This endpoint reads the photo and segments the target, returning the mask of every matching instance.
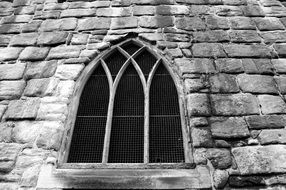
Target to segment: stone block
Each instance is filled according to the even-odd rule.
[[[136,28],[138,24],[138,21],[136,17],[123,17],[119,18],[112,18],[111,21],[111,29],[119,29],[132,28]]]
[[[18,184],[14,183],[6,183],[4,182],[0,184],[0,189],[9,190],[18,190],[19,186]]]
[[[7,46],[9,43],[12,37],[12,35],[1,35],[0,38],[0,46]]]
[[[215,138],[227,139],[236,138],[246,138],[250,136],[250,135],[247,124],[243,118],[241,117],[214,117],[210,119],[211,124],[211,128],[212,136]]]
[[[247,6],[243,6],[242,9],[243,11],[245,16],[251,16],[249,17],[258,16],[258,17],[261,16],[259,17],[263,16],[261,17],[265,16],[265,14],[260,5],[256,4],[257,5],[248,4]]]
[[[17,15],[33,15],[35,11],[35,6],[26,6],[24,7],[19,7],[15,8],[15,10],[14,14]]]
[[[230,24],[232,29],[239,30],[256,30],[256,28],[255,23],[250,19],[252,18],[246,17],[231,17],[229,18]]]
[[[67,98],[71,97],[72,93],[73,94],[75,83],[73,80],[68,80],[66,81],[60,81],[57,87],[56,92],[56,96],[63,97],[63,98]]]
[[[273,74],[274,68],[272,64],[269,59],[242,59],[242,63],[245,71],[245,73],[250,74]]]
[[[13,34],[17,33],[20,33],[21,29],[21,27],[24,25],[22,24],[4,24],[0,26],[0,34],[6,34],[15,33]]]
[[[193,146],[196,147],[205,147],[203,148],[213,147],[214,145],[214,144],[210,130],[206,128],[192,128],[191,133],[191,137]]]
[[[208,15],[210,12],[210,6],[208,5],[191,5],[189,9],[190,9],[190,16],[195,16]]]
[[[267,130],[262,130],[258,137],[258,139],[261,145],[272,144],[286,144],[286,130],[284,129],[269,129]]]
[[[189,119],[190,121],[190,127],[204,127],[208,126],[208,121],[206,117],[193,117]]]
[[[56,70],[57,66],[57,62],[56,60],[52,60],[50,61],[32,62],[28,63],[26,71],[24,77],[25,79],[38,78],[47,78],[53,76]]]
[[[14,124],[10,122],[6,122],[8,123],[0,123],[0,132],[1,130],[0,137],[0,142],[7,142],[5,143],[11,142],[12,132],[12,130],[14,126]],[[0,108],[1,110],[1,106]]]
[[[38,35],[37,33],[24,33],[20,34],[13,36],[10,42],[10,46],[28,46],[35,45],[37,41]]]
[[[174,26],[173,21],[174,20],[172,16],[143,16],[139,18],[139,26],[146,28],[162,28],[170,26]]]
[[[96,12],[96,9],[65,9],[67,10],[63,10],[60,15],[61,18],[70,17],[82,17],[91,16],[95,16]]]
[[[4,116],[5,118],[10,120],[29,119],[35,119],[37,115],[38,110],[40,103],[40,102],[39,98],[29,98],[31,99],[19,100],[14,100],[9,102],[8,108]]]
[[[45,59],[46,55],[47,56],[50,49],[49,47],[26,47],[21,53],[19,57],[20,60],[31,61],[41,60]]]
[[[254,96],[250,94],[243,94],[223,95],[216,95],[214,94],[210,96],[211,104],[212,104],[213,114],[216,115],[228,116],[233,115],[237,116],[240,115],[244,115],[259,114],[259,106],[258,101],[255,96]]]
[[[286,146],[284,145],[270,145],[268,146],[256,146],[240,147],[234,148],[232,149],[232,153],[236,162],[238,169],[239,173],[243,175],[260,174],[281,173],[286,171]]]
[[[155,11],[155,6],[134,6],[133,11],[133,15],[135,16],[150,15],[154,15],[156,10]]]
[[[26,23],[32,20],[33,16],[31,15],[10,15],[12,16],[7,16],[2,18],[1,23],[1,24],[16,23]]]
[[[234,31],[230,31],[229,34],[230,37],[232,42],[241,42],[248,43],[253,42],[253,43],[255,42],[260,43],[261,41],[261,39],[256,31],[248,30],[232,30]]]
[[[213,174],[213,182],[215,187],[219,189],[223,189],[227,183],[229,178],[229,176],[228,172],[224,170],[218,170],[220,169],[216,170],[215,170]]]
[[[237,76],[237,80],[240,87],[243,92],[258,93],[269,93],[273,94],[273,93],[277,94],[278,92],[278,88],[277,90],[276,85],[273,77],[272,76],[254,75],[241,74]]]
[[[74,30],[76,28],[77,24],[77,19],[75,18],[66,18],[62,19],[50,19],[43,21],[39,30],[42,31],[47,31],[64,30]]]
[[[132,0],[132,3],[136,4],[145,5],[168,5],[175,4],[175,1],[173,0]]]
[[[212,60],[208,59],[197,59],[199,58],[191,59],[182,58],[179,58],[175,59],[175,61],[176,66],[178,66],[181,73],[181,74],[196,73],[214,73],[216,72]]]
[[[5,173],[9,172],[13,169],[17,156],[21,149],[21,145],[14,143],[0,143],[0,172],[5,172]]]
[[[210,114],[210,108],[209,101],[207,95],[208,94],[189,94],[187,97],[187,107],[188,111],[191,116],[209,116]]]
[[[6,112],[7,105],[0,105],[0,121],[2,119],[2,115],[3,117],[5,110]]]
[[[87,34],[73,34],[71,42],[72,45],[74,45],[87,44],[88,39],[89,35]]]
[[[3,61],[16,60],[23,49],[24,48],[10,47],[6,47],[8,48],[4,48],[0,49],[0,61]]]
[[[213,29],[228,29],[230,28],[229,24],[230,26],[228,19],[226,17],[222,17],[214,15],[208,15],[210,16],[206,16],[206,24],[208,28]]]
[[[215,13],[219,16],[230,16],[228,17],[237,16],[242,16],[243,14],[242,8],[238,6],[221,5],[217,5],[219,6],[215,6],[211,7],[211,8],[210,12],[214,12]]]
[[[190,79],[186,78],[188,79],[185,79],[185,84],[187,92],[197,92],[204,89],[208,89],[207,88],[209,85],[207,80],[206,82],[206,80],[202,78]]]
[[[42,121],[20,121],[22,122],[17,122],[15,123],[15,127],[13,128],[12,137],[13,141],[18,142],[16,143],[21,143],[29,145],[31,148],[32,146],[39,135],[42,127],[43,123]]]
[[[39,109],[37,119],[43,120],[47,120],[62,121],[64,122],[68,113],[68,110],[67,103],[63,101],[61,97],[56,98],[54,97],[46,97],[41,99],[41,103]],[[63,97],[63,99],[65,98],[67,97]]]
[[[227,44],[229,45],[224,45],[224,48],[226,52],[229,57],[258,57],[260,58],[271,57],[271,50],[267,46],[258,44],[254,45],[233,44]]]
[[[261,32],[260,35],[263,39],[265,43],[272,43],[270,44],[277,42],[286,42],[286,32],[284,31],[267,31],[265,32]]]
[[[278,84],[279,91],[280,93],[285,94],[286,94],[286,77],[284,76],[278,76],[273,78],[275,79],[277,86]]]
[[[79,56],[81,49],[79,46],[59,46],[51,49],[47,58],[48,59],[53,59],[70,58],[74,58],[79,57]]]
[[[26,67],[26,63],[23,63],[19,62],[21,63],[11,64],[0,64],[0,80],[17,80],[22,78],[24,72]]]
[[[274,67],[275,68],[277,73],[284,73],[282,74],[286,73],[286,59],[272,59],[271,62],[273,63]]]
[[[244,70],[242,63],[243,62],[239,59],[234,59],[225,58],[221,59],[216,59],[215,61],[216,67],[220,72],[225,73],[242,73]]]
[[[160,15],[189,15],[190,11],[188,7],[189,6],[183,5],[160,5],[156,7],[156,13]]]
[[[77,27],[78,31],[90,30],[99,29],[108,29],[110,28],[111,20],[110,18],[84,18],[86,19],[82,19],[78,20],[78,25]]]
[[[284,30],[285,28],[283,24],[282,24],[278,18],[272,17],[267,17],[263,18],[255,18],[253,19],[256,24],[257,28],[262,31],[267,30],[271,30],[269,31],[276,30]]]
[[[208,150],[207,148],[206,158],[211,161],[212,164],[214,168],[223,169],[225,169],[231,166],[232,162],[230,151],[227,149],[220,148],[222,149],[214,148],[209,148]]]
[[[167,56],[173,59],[174,58],[183,57],[182,51],[178,48],[174,49],[169,49],[165,50]]]
[[[192,45],[192,50],[194,57],[226,57],[226,55],[221,44],[213,43],[196,43]]]
[[[94,8],[103,7],[109,7],[110,3],[110,1],[93,1],[91,2],[90,3],[90,7],[96,7]]]
[[[239,88],[236,82],[236,77],[232,75],[224,74],[220,74],[216,75],[210,76],[209,81],[210,88],[211,92],[232,93],[235,92],[239,92]]]
[[[36,32],[40,26],[42,22],[43,21],[37,20],[33,21],[30,21],[32,22],[26,23],[26,24],[22,26],[22,32]]]
[[[195,31],[199,30],[203,30],[207,27],[206,26],[204,22],[201,18],[197,17],[184,17],[180,18],[177,18],[175,22],[176,27],[179,29],[186,30],[191,31],[189,30]]]
[[[269,129],[280,128],[284,128],[286,125],[286,119],[284,116],[280,115],[252,115],[254,116],[249,116],[245,117],[247,122],[250,129]]]
[[[54,32],[42,32],[38,38],[37,43],[39,45],[52,45],[65,43],[68,36],[68,33],[66,32],[56,31],[52,31]]]
[[[261,107],[262,113],[265,114],[271,114],[282,113],[286,113],[286,104],[280,96],[266,95],[259,95],[258,97]]]
[[[167,41],[172,42],[189,42],[190,40],[190,36],[186,34],[180,34],[169,33],[165,34],[165,37]]]
[[[118,7],[118,8],[113,7],[111,8],[98,8],[96,12],[96,15],[100,17],[122,17],[131,16],[131,11],[130,7]]]
[[[230,39],[227,32],[222,30],[213,30],[209,31],[203,31],[194,32],[193,34],[194,42],[222,42],[229,41]]]
[[[26,96],[36,96],[40,97],[47,96],[51,96],[56,88],[58,83],[59,83],[59,79],[53,78],[44,78],[42,79],[33,79],[29,80],[25,89],[24,94]]]
[[[84,67],[84,65],[80,64],[71,64],[67,65],[59,65],[57,68],[55,75],[55,77],[59,78],[63,80],[76,80],[79,76]]]
[[[18,81],[0,81],[0,100],[7,100],[16,99],[20,97],[25,87],[26,83],[24,80],[20,80]]]
[[[13,3],[13,7],[23,6],[30,5],[31,1],[29,0],[14,0]]]
[[[21,188],[22,187],[35,187],[37,185],[38,177],[39,173],[41,169],[41,165],[40,164],[36,164],[32,166],[25,170],[20,181]]]
[[[142,33],[138,35],[145,40],[153,42],[157,42],[158,41],[163,40],[163,34],[159,33]]]
[[[286,43],[281,43],[279,44],[275,43],[274,46],[273,46],[276,51],[280,57],[285,57],[286,55],[286,51],[285,53],[286,49]]]

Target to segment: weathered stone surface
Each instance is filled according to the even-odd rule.
[[[55,95],[61,97],[65,98],[69,98],[73,93],[74,88],[75,84],[76,83],[72,80],[69,80],[65,81],[60,81],[57,87]]]
[[[68,111],[67,106],[67,102],[65,102],[62,98],[52,97],[46,97],[41,99],[41,103],[39,109],[37,117],[37,119],[44,120],[48,120],[65,121]]]
[[[199,30],[203,30],[207,27],[206,26],[202,19],[198,17],[182,17],[184,18],[180,18],[176,19],[175,23],[177,28],[179,29],[188,30],[194,30],[192,31]]]
[[[14,124],[10,122],[6,122],[8,123],[0,123],[0,132],[1,130],[0,137],[0,142],[11,142],[12,128],[13,130]],[[1,106],[0,108],[1,110]]]
[[[220,17],[215,15],[208,15],[210,16],[206,16],[206,25],[211,29],[229,29],[230,27],[229,28],[229,23],[228,19],[224,17]]]
[[[213,175],[213,179],[214,185],[215,187],[220,189],[224,188],[228,180],[229,176],[228,172],[224,170],[218,170],[218,169],[214,171]]]
[[[58,44],[65,43],[68,36],[68,33],[66,32],[55,31],[53,32],[42,32],[38,38],[37,43],[39,45],[53,45]]]
[[[79,19],[77,28],[79,31],[87,30],[100,29],[109,29],[111,23],[111,19],[109,18],[87,18],[83,19]]]
[[[22,119],[32,119],[36,118],[38,109],[39,108],[40,100],[37,98],[30,98],[32,99],[20,100],[14,100],[9,102],[8,108],[6,112],[4,117],[7,119],[15,119],[13,120]]]
[[[156,13],[160,15],[188,15],[190,11],[189,12],[189,8],[185,5],[161,5],[156,7]]]
[[[222,138],[244,138],[249,136],[250,134],[246,123],[244,119],[240,117],[230,117],[228,118],[222,117],[218,118],[211,118],[210,123],[211,121],[211,129],[212,135],[213,137]]]
[[[67,9],[62,11],[60,16],[61,18],[70,17],[79,17],[90,16],[94,16],[96,13],[96,9]]]
[[[266,57],[271,57],[271,50],[267,47],[264,45],[250,45],[234,44],[230,44],[228,45],[224,45],[224,48],[226,52],[229,57],[257,57],[261,58]]]
[[[11,64],[0,64],[0,80],[14,80],[21,79],[25,70],[26,67],[26,63],[23,63],[19,62],[21,63]]]
[[[75,18],[66,18],[62,19],[50,19],[43,21],[39,30],[42,31],[47,31],[64,30],[74,30],[76,28],[77,24],[77,19]]]
[[[216,115],[226,115],[224,116],[233,115],[242,115],[259,114],[259,107],[258,102],[255,96],[248,94],[235,94],[233,95],[211,95],[210,98],[212,104],[213,114]]]
[[[2,18],[1,23],[1,24],[14,23],[26,23],[30,21],[31,19],[32,21],[33,16],[31,15],[10,15],[12,16],[7,16]]]
[[[274,46],[273,46],[276,51],[279,55],[280,57],[283,56],[283,57],[286,56],[286,52],[285,54],[286,48],[286,43],[284,43],[276,44],[278,43],[274,44]]]
[[[27,144],[31,147],[39,135],[40,131],[42,127],[43,123],[42,121],[24,121],[20,122],[16,122],[15,124],[15,128],[14,126],[13,131],[12,138],[14,142],[21,143]]]
[[[267,146],[254,146],[233,148],[232,153],[236,161],[236,163],[238,167],[239,172],[243,175],[260,174],[264,174],[285,172],[286,168],[286,146],[284,145],[271,145]]]
[[[233,59],[225,58],[223,59],[217,59],[215,60],[216,66],[220,72],[225,73],[240,73],[244,71],[243,64],[242,66],[242,61],[239,59]]]
[[[210,88],[211,92],[223,92],[221,93],[230,92],[238,92],[239,90],[239,88],[236,82],[236,78],[232,75],[223,74],[220,74],[216,75],[210,76],[209,80]]]
[[[197,92],[201,90],[206,89],[208,86],[208,81],[204,80],[203,77],[202,78],[196,79],[185,79],[185,83],[186,89],[188,92]]]
[[[0,32],[1,34],[16,33],[20,33],[21,29],[21,28],[23,24],[4,24],[0,26]]]
[[[258,97],[261,107],[262,113],[265,114],[285,113],[286,113],[286,104],[282,99],[280,96],[266,95],[259,95]]]
[[[9,43],[12,37],[11,35],[1,35],[0,38],[0,46],[7,46]]]
[[[13,169],[17,156],[17,155],[21,149],[21,147],[19,144],[11,143],[0,143],[0,172],[9,172]]]
[[[239,29],[244,30],[255,30],[256,28],[255,23],[248,17],[230,17],[229,19],[231,26],[232,29],[241,30]]]
[[[191,59],[181,58],[177,58],[176,60],[175,58],[175,63],[179,68],[179,69],[182,74],[191,73],[212,73],[216,72],[212,60],[208,59]]]
[[[284,76],[277,76],[279,77],[274,77],[275,80],[278,86],[279,90],[280,93],[285,94],[286,92],[286,77]]]
[[[254,22],[256,23],[258,29],[261,30],[281,30],[285,29],[285,28],[278,18],[272,17],[266,17],[264,18],[254,18]]]
[[[189,42],[190,40],[190,36],[186,34],[179,34],[167,33],[166,35],[165,33],[166,39],[167,41],[174,42]]]
[[[278,73],[286,73],[286,59],[272,59],[271,62],[273,63],[274,67]]]
[[[248,30],[232,30],[234,31],[230,31],[229,34],[232,42],[242,42],[246,43],[253,42],[257,42],[257,43],[261,42],[261,39],[256,31]]]
[[[238,6],[233,6],[223,5],[220,5],[212,7],[211,12],[215,12],[218,16],[242,16],[243,14],[243,13],[242,9]]]
[[[139,18],[139,26],[149,28],[162,28],[175,25],[173,23],[173,17],[171,16],[143,16]]]
[[[261,145],[272,144],[286,144],[286,130],[284,129],[270,129],[268,130],[261,130],[263,131],[259,134],[258,139],[261,144]]]
[[[134,16],[149,15],[154,15],[155,11],[155,7],[153,6],[134,6],[133,10],[133,14]]]
[[[40,96],[38,97],[48,96],[52,95],[56,88],[58,83],[59,83],[59,79],[53,78],[44,78],[42,79],[33,79],[29,80],[25,89],[24,94],[26,96]]]
[[[36,20],[34,21],[32,21],[24,25],[23,24],[22,31],[23,32],[36,32],[40,26],[42,22],[43,21]]]
[[[192,128],[191,135],[192,143],[194,147],[205,147],[205,148],[209,147],[213,147],[214,144],[210,130],[206,128]]]
[[[230,153],[230,151],[226,149],[223,149],[211,148],[207,150],[207,157],[211,162],[214,167],[214,168],[225,169],[229,167],[231,165],[232,161]]]
[[[86,44],[88,40],[89,35],[87,34],[74,34],[71,41],[71,44],[75,45],[82,44]]]
[[[276,88],[274,78],[271,76],[253,75],[241,74],[237,76],[238,83],[240,87],[243,92],[258,93],[278,93],[278,89]]]
[[[35,45],[37,41],[38,35],[37,33],[24,33],[17,35],[13,36],[10,42],[10,46],[24,46]]]
[[[81,49],[79,46],[59,46],[51,49],[47,58],[48,59],[53,59],[70,58],[74,58],[79,57],[79,56]]]
[[[208,121],[206,117],[194,117],[190,118],[190,126],[193,127],[204,127],[208,126]]]
[[[27,60],[29,61],[42,60],[47,56],[50,49],[51,48],[45,47],[26,47],[21,53],[19,57],[20,60]]]
[[[11,99],[15,99],[20,97],[25,87],[26,82],[24,80],[20,80],[18,81],[0,81],[0,100]]]
[[[112,18],[111,23],[111,29],[120,29],[129,28],[133,28],[137,27],[138,23],[138,21],[136,17],[123,17],[121,18]]]
[[[192,50],[194,57],[216,57],[214,58],[221,57],[226,57],[226,55],[221,44],[213,43],[197,43],[192,46]]]
[[[57,61],[55,60],[51,60],[53,61],[48,61],[34,62],[28,63],[26,71],[24,76],[25,76],[26,79],[35,78],[47,78],[53,76],[56,70],[57,66]]]
[[[189,94],[187,97],[187,102],[189,114],[193,116],[206,116],[210,115],[210,108],[209,101],[207,95],[208,94]]]
[[[118,17],[131,16],[131,9],[128,7],[114,7],[110,8],[101,8],[97,9],[96,14],[97,16],[108,17]]]
[[[0,185],[0,189],[7,190],[17,190],[19,188],[18,184],[14,183],[1,183]]]
[[[13,60],[17,59],[19,55],[23,49],[24,48],[8,47],[6,48],[0,49],[0,61],[4,61]]]
[[[246,119],[246,120],[250,129],[262,129],[271,128],[269,129],[276,128],[282,128],[286,126],[286,119],[284,116],[280,115],[255,115],[251,116],[247,116]]]
[[[226,31],[220,30],[212,30],[210,31],[201,31],[195,32],[193,33],[194,41],[197,42],[222,42],[229,41],[230,39]]]
[[[266,32],[261,32],[260,35],[264,40],[265,43],[283,42],[286,42],[286,32],[284,31],[268,31]]]
[[[269,59],[242,59],[242,63],[245,71],[245,73],[250,74],[273,74],[274,68]]]
[[[148,41],[156,41],[163,40],[163,36],[164,37],[161,33],[142,33],[144,34],[139,34],[140,37]]]
[[[3,117],[5,110],[6,112],[7,105],[0,105],[0,121],[2,119],[2,115]]]
[[[22,187],[35,187],[37,185],[38,177],[41,167],[41,165],[34,165],[25,170],[20,181],[21,188]]]
[[[80,74],[84,67],[84,65],[78,64],[71,64],[67,65],[59,65],[57,68],[55,75],[55,77],[57,77],[64,80],[76,80]]]
[[[284,188],[285,184],[286,177],[285,174],[273,174],[271,175],[261,176],[254,175],[256,176],[230,176],[229,181],[230,186],[235,187],[248,187],[261,186],[261,188],[266,188],[264,189],[268,188],[264,186],[268,186],[273,185],[272,188],[276,188],[277,187],[279,189],[279,186],[278,187],[273,186],[276,185],[282,185],[281,188],[282,189]]]

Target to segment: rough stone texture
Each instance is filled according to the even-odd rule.
[[[111,23],[111,19],[109,18],[88,18],[84,19],[79,19],[77,28],[79,31],[87,30],[100,29],[109,29]]]
[[[5,111],[6,111],[7,105],[0,105],[0,121],[2,117],[3,116]]]
[[[60,32],[54,31],[56,32],[42,32],[39,36],[37,42],[38,45],[50,45],[61,44],[66,42],[66,38],[68,37],[68,33],[66,32]]]
[[[74,58],[79,57],[80,51],[81,50],[80,47],[76,46],[58,46],[60,47],[56,47],[51,49],[47,58],[48,59],[52,59],[69,58]]]
[[[229,176],[228,172],[224,170],[215,170],[213,174],[213,180],[215,187],[221,189],[222,187],[223,189],[226,184],[228,180]]]
[[[263,45],[250,45],[235,44],[231,45],[224,45],[224,50],[225,48],[226,54],[230,57],[261,57],[259,58],[267,57],[271,57],[271,50],[267,47]]]
[[[211,118],[210,120],[211,124],[211,128],[212,136],[218,138],[244,138],[249,136],[250,135],[249,132],[247,125],[244,119],[240,117],[232,117],[228,118],[226,117],[222,117],[220,118]]]
[[[254,115],[252,116],[248,116],[247,115],[246,120],[250,129],[254,129],[277,128],[284,128],[282,127],[286,126],[286,119],[284,116],[278,115]]]
[[[22,78],[24,72],[26,67],[26,63],[23,63],[19,62],[21,63],[11,64],[1,64],[0,67],[0,80],[18,80]]]
[[[14,124],[9,122],[8,122],[6,123],[0,123],[0,132],[1,130],[0,138],[0,142],[7,142],[5,143],[11,142],[12,128],[13,130]]]
[[[209,59],[191,59],[181,58],[177,58],[176,60],[175,58],[175,63],[179,68],[179,69],[182,74],[195,73],[213,73],[215,72],[215,68],[213,62]]]
[[[57,77],[64,80],[73,80],[77,79],[81,72],[84,67],[83,65],[69,64],[71,65],[59,65],[57,68],[55,75],[55,77]]]
[[[192,46],[192,50],[194,57],[226,57],[226,55],[221,44],[211,43],[197,43]]]
[[[16,81],[0,81],[0,100],[11,99],[15,99],[20,97],[25,87],[26,82],[23,80],[18,80]]]
[[[239,88],[236,82],[236,78],[232,75],[223,74],[220,74],[212,76],[209,78],[210,88],[211,92],[218,92],[225,93],[230,92],[228,93],[235,92],[239,92]]]
[[[56,70],[57,66],[57,61],[53,60],[52,61],[48,61],[34,62],[28,63],[26,71],[24,76],[26,79],[35,78],[47,78],[53,76]]]
[[[68,111],[67,103],[61,97],[57,98],[53,97],[46,97],[41,99],[41,102],[38,113],[37,118],[41,120],[55,120],[55,121],[59,120],[64,122],[66,118]]]
[[[51,48],[43,47],[42,48],[36,47],[26,47],[21,53],[19,57],[20,61],[21,60],[29,61],[42,60],[47,56],[50,49]]]
[[[190,115],[197,116],[206,116],[210,115],[210,109],[209,102],[208,98],[206,94],[189,94],[188,97],[188,110]]]
[[[137,27],[138,23],[138,22],[137,18],[133,17],[124,17],[122,18],[112,18],[111,23],[111,29],[118,29],[133,28]]]
[[[24,48],[9,47],[8,48],[4,48],[0,49],[0,61],[4,61],[13,60],[17,59],[20,53],[23,49]]]
[[[262,113],[265,114],[285,113],[286,113],[286,105],[282,98],[280,96],[266,95],[259,95],[258,97],[261,107]]]
[[[270,129],[268,130],[264,130],[260,133],[258,137],[259,141],[262,145],[269,144],[286,144],[286,130],[284,129]]]
[[[55,78],[46,78],[42,79],[33,79],[29,80],[25,89],[24,94],[26,96],[40,96],[40,97],[44,96],[48,96],[52,95],[56,88],[58,83],[59,83],[59,80]]]
[[[16,160],[18,154],[21,148],[22,147],[18,144],[12,143],[0,143],[0,172],[8,172],[12,170]]]
[[[141,16],[139,20],[139,26],[149,28],[161,28],[171,26],[173,26],[173,17],[169,16]]]
[[[32,119],[36,118],[36,117],[40,102],[38,98],[30,98],[32,99],[20,100],[14,100],[9,102],[8,108],[5,114],[5,118],[8,119]]]
[[[236,94],[232,95],[211,95],[210,98],[212,104],[213,114],[216,115],[226,115],[224,116],[231,115],[244,115],[255,114],[259,114],[259,108],[258,101],[255,96],[248,94]]]
[[[210,130],[205,128],[193,128],[191,134],[192,134],[193,146],[196,147],[213,147],[214,143],[212,139],[212,136]]]
[[[237,167],[238,165],[238,170],[242,175],[261,174],[265,174],[285,172],[286,156],[286,146],[284,145],[271,145],[267,146],[254,146],[233,148],[232,153],[236,161]]]

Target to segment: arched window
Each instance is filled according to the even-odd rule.
[[[86,79],[85,86],[80,88],[82,88],[80,96],[70,143],[66,159],[66,163],[96,163],[105,165],[118,163],[127,164],[145,164],[143,165],[161,164],[188,163],[188,142],[182,107],[179,96],[177,87],[164,59],[159,56],[146,46],[134,40],[130,40],[114,47],[97,59]]]

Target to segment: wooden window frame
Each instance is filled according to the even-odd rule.
[[[76,83],[73,97],[71,99],[68,118],[65,127],[65,134],[59,154],[59,158],[57,163],[44,165],[41,170],[39,177],[37,188],[39,190],[45,189],[78,188],[101,188],[110,189],[114,188],[121,189],[128,189],[132,188],[139,189],[162,189],[209,188],[211,187],[210,175],[209,170],[206,166],[195,166],[192,153],[192,147],[190,139],[190,133],[188,128],[186,102],[184,92],[183,82],[179,75],[175,75],[167,61],[156,48],[150,49],[147,44],[136,39],[132,39],[125,41],[106,50],[88,65],[85,68]],[[117,87],[121,77],[128,65],[128,61],[133,64],[144,86],[144,94],[150,88],[152,79],[160,61],[168,71],[177,89],[181,120],[182,132],[184,145],[185,163],[148,163],[148,159],[144,151],[144,163],[106,163],[107,159],[102,163],[66,163],[71,142],[72,135],[77,113],[81,93],[90,76],[100,63],[102,65],[108,77],[110,92],[110,101],[114,101],[116,87],[112,89],[113,85]],[[141,47],[130,60],[127,60],[118,73],[112,86],[112,78],[103,60],[117,49],[125,55],[127,54],[120,46],[127,43],[135,43]],[[145,49],[157,58],[156,66],[152,70],[146,83],[144,76],[139,67],[135,62],[133,57]],[[109,122],[112,120],[112,107],[109,102],[108,112]],[[147,130],[148,119],[145,119],[144,129]],[[149,110],[146,110],[145,104],[145,117],[149,115]],[[149,104],[149,99],[145,97],[145,103]],[[106,131],[110,136],[110,127]],[[109,141],[107,136],[104,141]],[[145,142],[143,146],[149,146]],[[149,140],[145,136],[144,140]],[[107,125],[112,126],[109,123]]]

